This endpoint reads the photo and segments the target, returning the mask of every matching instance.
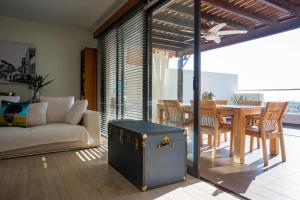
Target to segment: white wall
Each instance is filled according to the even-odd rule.
[[[86,30],[70,27],[52,25],[17,19],[4,17],[0,17],[0,41],[8,41],[32,44],[36,46],[36,70],[37,74],[45,75],[49,73],[49,79],[55,79],[54,82],[42,89],[41,95],[50,96],[67,96],[72,95],[79,99],[80,93],[80,51],[85,47],[97,47],[97,41],[92,38],[92,33]],[[6,84],[0,84],[0,91],[5,92],[11,91],[15,92],[22,97],[22,100],[26,100],[30,97],[30,93],[28,90],[26,85]]]
[[[238,75],[236,74],[219,73],[211,72],[202,72],[201,79],[201,92],[207,91],[211,91],[215,96],[215,99],[220,100],[230,100],[234,93],[238,88]]]
[[[207,91],[211,91],[215,94],[215,99],[223,100],[230,100],[234,93],[238,87],[238,76],[234,74],[217,73],[211,72],[201,72],[201,92]],[[172,69],[168,68],[166,72],[166,76],[164,92],[164,99],[177,99],[177,69]],[[193,98],[193,71],[189,70],[184,70],[183,77],[183,102],[189,103]]]

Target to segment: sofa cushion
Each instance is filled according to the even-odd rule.
[[[11,102],[18,103],[20,100],[20,96],[0,96],[0,107],[1,109],[1,104],[2,100],[8,101]]]
[[[47,123],[47,113],[48,103],[46,102],[42,102],[38,103],[34,103],[30,104],[29,108],[28,121],[29,126],[32,126],[43,125]]]
[[[10,102],[3,100],[2,99],[2,104],[0,110],[0,126],[8,126],[23,127],[27,127],[27,117],[28,115],[30,102],[29,101],[27,102],[18,103]]]
[[[88,102],[87,100],[79,100],[77,101],[76,101],[70,110],[67,114],[65,122],[69,124],[75,125],[79,124],[80,120],[82,119],[83,115],[86,111],[87,110]]]
[[[66,116],[69,110],[70,110],[74,103],[74,96],[69,96],[71,97],[40,97],[40,101],[42,102],[46,102],[48,103],[47,114],[47,123],[64,123],[65,121]]]
[[[84,126],[76,125],[71,125],[63,123],[54,123],[45,125],[26,128],[12,127],[0,127],[0,152],[8,151],[13,150],[35,146],[39,145],[56,143],[65,142],[74,142],[78,141],[83,142],[87,144],[89,143],[89,137],[88,132]]]

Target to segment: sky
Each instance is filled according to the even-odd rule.
[[[201,66],[203,71],[220,72],[238,74],[239,80],[239,89],[270,89],[293,88],[300,88],[300,29],[294,30],[274,35],[254,40],[234,45],[201,53]]]
[[[208,51],[201,53],[201,71],[228,73],[238,75],[238,90],[257,89],[277,89],[300,88],[300,29],[296,29],[290,31],[242,43]],[[191,57],[186,66],[189,70],[193,68],[193,57]],[[290,99],[295,92],[281,92],[285,97]],[[298,91],[295,98],[300,99],[300,91]]]

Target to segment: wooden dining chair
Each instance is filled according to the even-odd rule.
[[[201,100],[204,102],[214,102],[215,105],[226,105],[228,104],[228,100]],[[223,123],[227,123],[227,118],[231,118],[231,116],[220,116],[221,118],[221,122]],[[208,136],[208,144],[211,148],[212,147],[212,143],[211,136]],[[218,134],[217,139],[217,146],[220,146],[221,136],[220,138]],[[224,141],[227,142],[227,132],[225,132],[223,133],[224,137]],[[203,139],[200,140],[200,144],[202,147],[203,143]],[[193,109],[193,100],[191,100],[191,103]]]
[[[157,112],[162,112],[158,114],[157,120],[159,123],[166,124],[166,110],[165,106],[164,101],[163,99],[159,99],[158,102],[159,107],[162,107],[162,109],[159,109],[157,106]]]
[[[251,136],[259,138],[261,138],[262,142],[263,153],[264,165],[267,167],[268,163],[266,141],[268,139],[280,138],[280,145],[282,160],[286,162],[286,157],[284,139],[282,123],[284,115],[284,113],[287,107],[288,103],[286,102],[270,102],[268,103],[267,103],[266,107],[261,116],[256,116],[256,117],[259,121],[259,125],[249,126],[246,127],[245,134]]]
[[[163,100],[165,106],[166,112],[166,123],[175,125],[176,127],[185,128],[190,128],[192,124],[192,120],[185,117],[185,113],[183,111],[179,101],[177,100]]]
[[[241,100],[237,101],[238,106],[239,105],[250,106],[260,106],[262,105],[262,101],[258,100]],[[246,117],[246,121],[247,125],[258,125],[259,123],[259,121],[252,118],[252,116],[248,117]],[[254,146],[254,137],[250,137],[250,152],[253,152]],[[256,138],[257,144],[257,149],[260,149],[260,138]]]
[[[212,158],[215,158],[216,152],[217,142],[218,136],[219,138],[221,134],[225,132],[231,132],[231,124],[222,123],[221,119],[217,112],[216,105],[214,101],[201,101],[200,104],[199,108],[200,118],[200,134],[201,134],[200,138],[203,138],[203,134],[207,134],[208,136],[212,137]],[[230,152],[232,152],[232,143],[230,145]],[[232,138],[231,141],[232,142]]]
[[[228,100],[213,100],[216,105],[226,105],[228,104]],[[222,123],[227,123],[228,119],[231,119],[231,116],[221,116],[221,119]],[[225,131],[224,136],[224,141],[227,142],[227,134]],[[217,142],[217,146],[220,146],[220,137],[218,137]]]

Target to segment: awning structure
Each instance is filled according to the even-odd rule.
[[[221,43],[207,40],[201,36],[201,50],[205,51],[258,38],[286,31],[300,27],[300,0],[201,0],[201,6],[199,9],[201,16],[201,32],[206,32],[211,28],[219,24],[226,23],[226,26],[222,28],[222,31],[227,30],[246,30],[247,34],[229,35],[221,36]],[[152,48],[164,49],[174,51],[179,55],[185,55],[190,54],[193,50],[194,8],[192,0],[172,0],[154,13],[152,23]]]

